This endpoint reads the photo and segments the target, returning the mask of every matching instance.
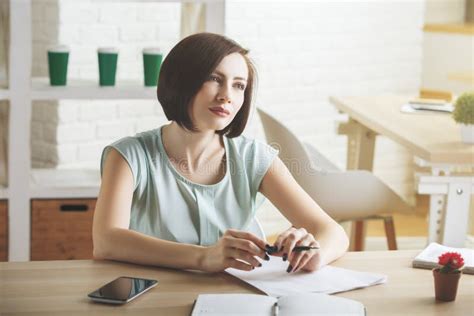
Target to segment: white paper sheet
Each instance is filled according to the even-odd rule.
[[[225,271],[230,274],[250,284],[271,296],[278,297],[313,292],[330,294],[347,291],[379,284],[386,282],[387,276],[379,274],[355,271],[331,266],[326,266],[317,271],[310,273],[301,271],[296,273],[287,273],[288,262],[283,262],[281,258],[271,256],[269,261],[262,261],[262,267],[256,268],[252,271],[243,271],[230,268]]]

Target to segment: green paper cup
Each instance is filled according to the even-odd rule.
[[[144,85],[148,87],[156,87],[163,57],[163,56],[159,48],[155,47],[151,47],[147,48],[144,48],[142,52],[143,52],[144,79]]]
[[[105,48],[99,48],[98,51],[99,75],[99,82],[100,86],[115,86],[115,81],[117,66],[118,53],[118,49],[111,47]]]
[[[63,45],[59,45],[48,48],[47,52],[48,58],[48,66],[50,81],[50,86],[65,86],[67,82],[67,73],[69,53],[69,48]]]

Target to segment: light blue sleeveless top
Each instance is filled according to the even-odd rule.
[[[170,241],[202,245],[215,244],[228,228],[245,230],[254,218],[256,210],[265,199],[258,191],[263,178],[278,152],[267,144],[241,136],[234,138],[223,137],[226,154],[226,174],[217,184],[207,185],[195,183],[182,176],[170,162],[163,145],[160,128],[140,133],[132,137],[126,137],[113,143],[104,149],[101,160],[101,172],[107,154],[111,148],[116,149],[128,163],[134,177],[134,188],[129,229]]]

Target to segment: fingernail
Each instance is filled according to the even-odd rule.
[[[269,254],[265,254],[264,260],[269,261],[270,259],[271,258],[267,255]]]
[[[283,261],[286,261],[288,257],[288,256],[286,253],[282,255],[284,256],[282,257]]]
[[[289,265],[286,271],[288,273],[290,273],[292,269],[292,265]]]

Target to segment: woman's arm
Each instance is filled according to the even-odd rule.
[[[258,256],[264,258],[265,252],[259,248],[265,248],[264,242],[252,235],[237,231],[229,230],[216,245],[208,247],[172,242],[149,236],[129,229],[130,214],[134,187],[133,176],[129,166],[122,156],[113,148],[108,154],[104,166],[101,187],[94,215],[93,230],[94,258],[109,259],[149,265],[154,265],[182,269],[193,269],[213,272],[223,270],[228,267],[232,267],[244,270],[250,270],[259,265],[259,261],[252,256]],[[235,259],[236,257],[247,262],[247,264]]]
[[[260,188],[260,192],[266,196],[292,224],[293,228],[281,234],[275,244],[280,250],[277,254],[282,255],[286,254],[295,271],[301,268],[308,270],[314,270],[321,266],[325,265],[340,257],[347,250],[349,243],[348,237],[342,227],[323,211],[319,206],[301,187],[296,181],[278,156],[276,157],[263,179]],[[320,251],[305,252],[296,254],[291,250],[295,245],[308,244],[313,239],[308,233],[313,235],[320,247]],[[300,260],[306,263],[297,267],[297,265]],[[317,258],[309,258],[307,257],[315,254]],[[284,247],[282,252],[280,248]]]

